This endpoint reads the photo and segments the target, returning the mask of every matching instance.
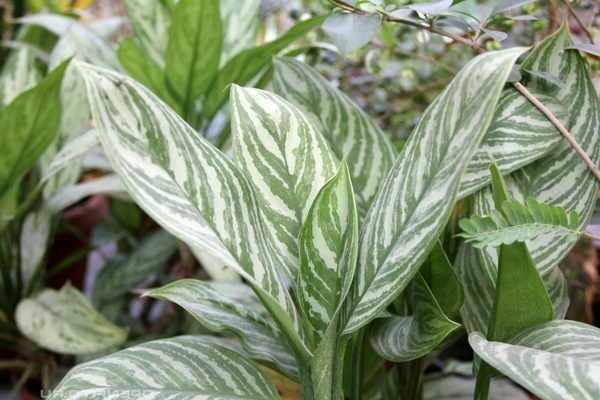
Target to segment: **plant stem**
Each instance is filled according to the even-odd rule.
[[[600,181],[600,172],[592,160],[577,142],[573,136],[555,116],[530,92],[522,85],[518,81],[512,85],[537,108],[541,111],[559,132],[569,143],[584,162],[587,167],[597,180]],[[482,53],[486,51],[484,47],[463,37],[439,29],[432,26],[409,20],[401,19],[384,13],[382,17],[384,21],[400,23],[406,25],[411,26],[453,39],[453,40],[469,47],[478,52]],[[342,0],[328,0],[333,4],[347,11],[359,14],[365,14],[366,12]]]
[[[589,29],[580,17],[576,11],[570,3],[569,0],[564,0],[564,2],[569,12],[575,19],[580,27],[584,32],[592,44],[595,44],[594,38]]]
[[[481,361],[477,375],[475,389],[475,393],[474,400],[487,400],[489,395],[489,390],[491,382],[491,378],[492,370],[488,364],[481,360]]]

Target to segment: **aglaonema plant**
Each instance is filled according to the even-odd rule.
[[[73,399],[83,396],[141,397],[275,399],[280,395],[263,372],[266,366],[300,383],[305,399],[419,398],[426,355],[454,341],[463,325],[479,358],[477,397],[486,398],[490,379],[500,371],[544,398],[576,398],[593,398],[600,393],[597,353],[582,350],[581,343],[598,343],[600,334],[595,327],[559,320],[564,317],[564,280],[555,268],[589,217],[594,201],[595,179],[539,110],[505,84],[515,62],[527,49],[515,48],[482,54],[471,60],[428,108],[399,155],[386,136],[353,102],[305,64],[289,59],[275,60],[274,93],[232,85],[230,95],[234,157],[230,158],[198,134],[175,111],[139,83],[118,73],[80,63],[99,139],[113,167],[136,202],[165,229],[194,249],[214,255],[241,274],[262,307],[250,307],[209,281],[183,280],[149,291],[145,295],[178,303],[210,331],[233,333],[241,346],[216,337],[187,336],[148,342],[78,366],[67,375],[50,398]],[[568,48],[568,37],[564,28],[527,55],[522,68],[556,74],[566,85],[553,93],[543,79],[526,82],[569,127],[588,153],[597,158],[598,107],[580,55]],[[361,368],[370,349],[416,372],[398,391],[368,397]],[[444,247],[450,218],[457,200],[469,199],[472,217],[462,222],[465,237],[452,264]],[[501,229],[519,231],[508,239]],[[550,248],[548,243],[558,239],[561,245]],[[496,164],[489,173],[490,153]],[[525,204],[519,201],[528,196],[536,199]]]

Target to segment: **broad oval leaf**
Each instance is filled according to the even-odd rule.
[[[252,358],[275,368],[293,379],[299,379],[296,361],[282,334],[272,320],[253,310],[242,302],[225,295],[214,289],[210,282],[188,279],[183,279],[157,289],[147,291],[144,295],[176,303],[187,311],[205,327],[215,332],[229,331],[236,334],[244,348]],[[240,288],[250,289],[240,284]]]
[[[356,264],[358,240],[358,219],[354,202],[352,184],[346,162],[342,161],[340,168],[334,177],[326,183],[317,195],[299,234],[300,262],[300,272],[298,276],[298,298],[302,309],[312,328],[315,346],[319,345],[335,318],[350,288]]]
[[[274,386],[252,363],[240,355],[208,338],[197,336],[183,336],[174,338],[149,342],[129,348],[105,357],[75,366],[51,394],[50,400],[73,400],[82,398],[105,397],[120,400],[135,398],[160,399],[170,398],[187,399],[276,400],[280,398]]]
[[[272,81],[276,92],[297,106],[316,123],[339,159],[346,158],[351,175],[359,214],[363,219],[385,176],[392,166],[397,154],[391,141],[372,119],[346,95],[326,80],[316,71],[305,64],[290,58],[275,58],[274,63],[275,73]]]
[[[235,153],[237,163],[257,189],[256,193],[265,217],[270,223],[266,225],[276,239],[276,245],[280,248],[278,252],[281,257],[278,261],[291,279],[295,279],[298,266],[298,235],[312,203],[321,188],[336,172],[336,160],[324,139],[314,125],[296,107],[277,96],[258,89],[245,89],[235,85],[231,88],[232,125]]]
[[[248,180],[229,158],[200,136],[154,95],[132,80],[120,74],[89,66],[81,65],[87,86],[92,112],[98,125],[99,138],[112,165],[137,203],[155,220],[171,233],[193,247],[205,250],[235,269],[250,282],[298,353],[307,351],[300,338],[303,334],[296,309],[288,292],[279,277],[280,270],[270,250],[274,248],[273,239],[265,228],[254,189]]]
[[[58,353],[75,355],[97,353],[119,345],[124,342],[127,336],[127,331],[116,326],[96,311],[84,296],[78,290],[67,284],[58,291],[51,289],[46,289],[34,297],[25,299],[20,302],[15,312],[15,319],[21,333],[41,347]]]
[[[597,399],[600,394],[600,351],[600,329],[573,321],[552,321],[529,330],[511,340],[512,344],[488,341],[477,331],[469,335],[469,342],[476,353],[486,362],[499,371],[541,398],[554,400],[573,399]]]
[[[477,57],[468,63],[426,111],[412,134],[390,173],[384,182],[366,218],[359,245],[358,273],[355,281],[350,319],[345,333],[353,332],[371,320],[399,293],[406,287],[433,246],[449,217],[459,186],[461,176],[470,158],[475,151],[490,123],[503,86],[516,59],[525,49],[514,48],[507,50],[486,53]]]
[[[417,274],[414,279],[413,290],[413,298],[414,312],[412,316],[394,316],[375,322],[370,340],[374,350],[383,358],[398,362],[406,362],[424,356],[438,346],[454,331],[461,326],[447,318],[421,274]]]

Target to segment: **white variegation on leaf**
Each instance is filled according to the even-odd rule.
[[[469,341],[477,355],[494,368],[541,398],[552,400],[566,400],[597,399],[600,395],[600,329],[573,321],[552,321],[527,330],[511,340],[512,344],[488,341],[478,331],[469,335]]]
[[[372,119],[346,95],[336,88],[311,67],[290,58],[277,58],[274,62],[275,73],[273,79],[273,84],[276,92],[301,109],[315,122],[327,140],[338,159],[346,158],[352,179],[359,215],[364,217],[385,176],[391,168],[397,154],[391,141]]]
[[[73,369],[51,393],[50,400],[73,400],[85,398],[109,398],[119,400],[142,398],[149,400],[176,399],[226,399],[249,400],[276,400],[280,398],[273,384],[248,360],[212,338],[206,338],[199,336],[182,336],[174,338],[154,341],[135,346],[111,355],[79,365]]]
[[[15,312],[15,319],[21,333],[41,347],[58,353],[75,355],[97,353],[117,346],[124,342],[127,336],[127,331],[114,325],[95,310],[86,298],[78,290],[67,284],[58,291],[51,289],[46,289],[34,297],[25,299],[20,302]]]
[[[258,89],[246,89],[233,85],[231,90],[232,124],[236,161],[257,189],[256,193],[265,218],[270,222],[267,227],[277,239],[273,242],[278,246],[277,260],[291,279],[295,279],[298,267],[298,245],[297,240],[301,227],[307,216],[311,204],[324,183],[334,175],[336,170],[336,160],[325,140],[315,126],[297,108],[280,97]]]
[[[39,82],[42,76],[35,64],[36,59],[35,54],[31,49],[25,48],[19,48],[11,51],[4,64],[0,76],[0,110],[6,106],[21,93],[29,89]]]
[[[503,86],[516,59],[524,51],[522,47],[486,53],[477,57],[468,63],[425,112],[381,188],[366,218],[361,235],[359,248],[358,271],[352,293],[349,320],[346,329],[347,333],[355,331],[377,316],[409,283],[433,246],[449,217],[459,186],[462,174],[490,124]]]
[[[417,274],[414,279],[412,290],[414,312],[412,316],[393,316],[376,322],[371,335],[370,342],[374,350],[385,359],[400,362],[406,362],[424,356],[438,346],[454,331],[461,326],[450,320],[444,313],[421,274]]]
[[[142,48],[150,61],[161,68],[164,67],[164,58],[167,45],[169,28],[171,20],[169,12],[162,1],[150,0],[125,0],[124,3],[128,19],[135,34],[135,38]]]
[[[274,239],[265,225],[254,188],[243,173],[231,160],[198,134],[153,94],[136,82],[120,74],[80,64],[86,81],[92,112],[98,126],[99,138],[114,169],[118,173],[134,200],[156,221],[175,236],[192,246],[210,253],[232,267],[249,281],[292,345],[295,352],[306,354],[308,351],[302,341],[303,332],[297,312],[289,293],[279,277],[280,267],[272,253],[275,246]]]
[[[260,0],[246,0],[242,2],[235,0],[221,0],[220,4],[223,23],[223,47],[221,57],[221,65],[224,64],[236,54],[253,46],[255,43],[259,25],[259,14]]]
[[[244,303],[223,294],[214,288],[210,282],[188,279],[183,279],[157,289],[150,290],[144,295],[173,302],[184,308],[188,312],[205,327],[215,332],[230,332],[236,335],[244,348],[252,358],[273,367],[293,379],[298,379],[298,371],[295,359],[282,334],[272,320],[250,308]]]

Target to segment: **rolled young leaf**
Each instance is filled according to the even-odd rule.
[[[220,345],[212,338],[204,338],[200,336],[183,336],[174,338],[152,341],[76,366],[51,393],[49,400],[66,400],[95,397],[123,400],[133,398],[161,399],[168,398],[188,399],[195,398],[210,399],[214,398],[248,400],[276,400],[280,398],[275,388],[256,366],[242,356],[224,346]]]
[[[273,84],[276,92],[297,106],[315,121],[336,155],[339,159],[346,158],[351,175],[360,218],[364,218],[384,178],[392,166],[397,153],[390,139],[364,111],[351,99],[321,76],[317,71],[305,64],[290,58],[275,58]]]
[[[503,86],[516,59],[524,51],[522,47],[482,54],[469,62],[425,112],[381,188],[366,218],[359,245],[358,271],[352,294],[349,320],[346,333],[355,331],[377,316],[408,284],[435,243],[449,217],[464,169],[483,137],[490,123]]]

